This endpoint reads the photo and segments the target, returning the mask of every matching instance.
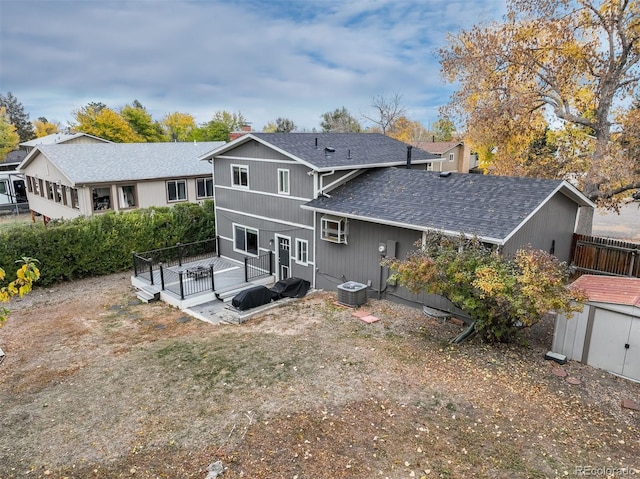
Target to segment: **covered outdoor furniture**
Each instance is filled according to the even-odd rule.
[[[271,289],[273,299],[276,300],[287,297],[290,298],[300,298],[305,296],[310,287],[310,282],[299,278],[292,277],[277,282]]]
[[[259,285],[244,290],[235,295],[232,299],[232,306],[242,311],[258,307],[270,303],[272,299],[272,292],[267,287]]]

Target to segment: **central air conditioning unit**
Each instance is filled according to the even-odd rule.
[[[340,304],[351,307],[358,307],[366,303],[367,299],[367,285],[352,281],[351,281],[338,285],[337,300]]]

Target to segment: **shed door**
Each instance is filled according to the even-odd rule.
[[[595,313],[587,363],[593,366],[634,379],[640,379],[640,329],[639,320],[624,314],[597,308]]]
[[[640,318],[632,318],[631,326],[629,336],[627,343],[629,346],[626,350],[626,354],[623,372],[623,376],[640,381]]]

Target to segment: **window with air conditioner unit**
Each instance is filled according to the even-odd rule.
[[[348,222],[346,218],[331,216],[323,216],[321,219],[321,239],[325,241],[342,244],[347,244],[348,228]]]

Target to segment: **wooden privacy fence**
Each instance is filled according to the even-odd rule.
[[[574,234],[573,241],[571,265],[578,275],[585,273],[621,276],[640,277],[640,244],[605,238]]]

